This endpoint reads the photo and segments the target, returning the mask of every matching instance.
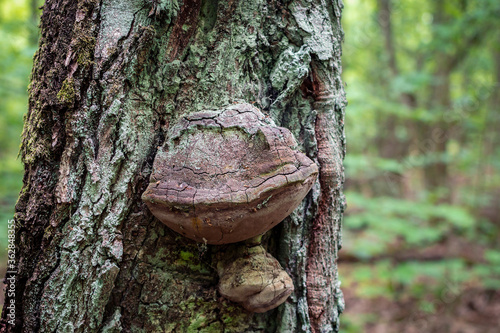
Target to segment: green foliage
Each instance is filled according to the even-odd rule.
[[[379,0],[353,0],[346,4],[343,19],[345,38],[343,53],[344,77],[349,104],[346,114],[347,155],[345,160],[347,209],[344,221],[342,255],[356,262],[343,267],[342,259],[339,268],[343,285],[354,289],[359,297],[411,298],[418,300],[420,311],[432,313],[440,303],[429,302],[451,292],[456,296],[469,285],[500,290],[500,217],[498,196],[500,192],[500,116],[497,111],[500,100],[500,2],[495,0],[447,1],[413,0],[391,1],[389,14],[381,12]],[[450,251],[439,254],[431,261],[418,256],[422,249],[435,249],[454,239],[460,239],[471,246],[471,251],[484,252],[484,257],[462,258]],[[347,332],[357,332],[368,322],[361,318],[343,318]],[[438,177],[430,172],[437,165],[445,165],[444,179],[435,179],[439,185],[431,185],[432,177]],[[386,29],[389,25],[392,29],[390,39]]]
[[[460,259],[443,260],[438,262],[425,262],[411,261],[399,263],[394,263],[389,260],[385,259],[377,261],[375,265],[356,264],[351,269],[343,275],[343,284],[348,286],[352,285],[356,285],[356,292],[360,297],[369,298],[377,298],[382,297],[395,300],[404,297],[413,297],[425,301],[425,297],[431,295],[438,298],[444,289],[456,289],[464,283],[472,280],[477,277],[477,274],[469,269],[464,261]]]
[[[23,169],[20,160],[16,158],[19,147],[23,121],[23,115],[26,111],[28,98],[27,88],[33,55],[36,49],[36,22],[32,21],[31,12],[29,6],[31,2],[25,1],[14,2],[3,0],[0,3],[0,43],[2,47],[0,54],[0,98],[2,102],[0,106],[0,235],[0,252],[4,252],[7,244],[6,233],[7,220],[13,217],[14,207],[22,182],[21,183]]]
[[[370,314],[359,314],[355,316],[349,317],[343,316],[341,322],[341,328],[342,326],[341,333],[354,333],[365,332],[364,327],[365,325],[378,321],[376,315]]]
[[[500,288],[500,250],[489,250],[485,252],[485,262],[474,267],[474,273],[477,278],[481,281],[485,288],[497,290]]]

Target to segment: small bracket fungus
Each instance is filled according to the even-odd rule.
[[[268,253],[265,250],[260,244],[245,247],[241,246],[225,255],[225,258],[218,261],[217,269],[220,277],[219,284],[219,291],[221,295],[230,300],[239,303],[248,311],[262,313],[274,308],[283,303],[294,290],[293,283],[290,277],[282,268],[277,260]]]
[[[175,231],[196,241],[211,244],[226,244],[239,242],[260,236],[287,217],[301,202],[312,186],[318,175],[318,168],[312,160],[296,149],[296,141],[288,129],[278,127],[251,104],[237,104],[218,111],[197,112],[183,117],[169,129],[165,144],[156,156],[149,185],[142,197],[153,214],[162,222]],[[226,254],[225,259],[218,260],[219,290],[222,295],[231,300],[240,303],[249,311],[263,312],[273,308],[284,302],[293,290],[292,280],[275,259],[263,249],[260,243],[249,246],[248,242],[240,246],[246,254],[238,250],[233,252],[241,255]]]
[[[264,233],[283,220],[297,207],[308,192],[317,177],[318,169],[315,163],[295,148],[297,143],[288,129],[276,126],[251,104],[237,104],[220,111],[198,112],[182,117],[179,122],[170,128],[163,149],[159,151],[155,159],[149,186],[142,196],[152,213],[162,222],[178,233],[197,241],[212,244],[226,244],[245,240]]]

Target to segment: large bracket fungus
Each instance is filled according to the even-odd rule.
[[[211,244],[226,244],[245,240],[264,233],[280,222],[296,208],[310,189],[318,174],[318,169],[315,163],[295,148],[296,144],[294,137],[288,129],[277,127],[256,108],[248,104],[238,104],[221,111],[194,113],[184,117],[169,130],[166,144],[156,157],[149,186],[142,197],[151,211],[158,219],[177,232],[196,241]]]
[[[169,129],[165,144],[155,158],[150,184],[142,196],[152,213],[162,222],[175,231],[196,241],[211,244],[227,244],[246,240],[263,234],[287,217],[301,202],[312,186],[318,175],[318,166],[296,148],[296,141],[289,130],[276,125],[256,108],[249,104],[235,104],[222,110],[193,113],[183,117]],[[286,291],[281,292],[280,302],[265,300],[274,307],[284,301],[293,287],[287,274]],[[254,312],[268,307],[254,304],[246,307]],[[259,261],[268,265],[272,262],[268,259]],[[235,269],[218,269],[227,272]],[[273,287],[273,283],[268,283],[267,288]]]

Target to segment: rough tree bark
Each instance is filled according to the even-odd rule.
[[[336,266],[337,251],[340,246],[340,224],[345,202],[342,192],[344,147],[343,116],[346,103],[341,78],[341,0],[244,1],[240,0],[78,0],[47,0],[43,8],[39,49],[34,59],[28,112],[22,139],[21,155],[25,166],[24,184],[17,204],[15,217],[17,257],[15,325],[9,325],[5,305],[0,332],[333,332],[338,330],[338,317],[343,307]],[[154,218],[140,198],[148,183],[153,161],[170,124],[183,115],[202,110],[218,109],[236,102],[252,102],[279,125],[290,129],[304,152],[320,166],[320,177],[306,198],[290,217],[264,236],[264,242],[294,280],[295,291],[287,302],[275,310],[262,314],[252,314],[219,296],[213,259],[221,247],[198,244],[175,233]]]

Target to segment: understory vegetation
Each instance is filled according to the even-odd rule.
[[[7,221],[13,217],[14,208],[22,183],[23,168],[21,162],[17,157],[19,151],[20,139],[23,123],[23,115],[27,112],[28,98],[28,86],[33,56],[37,48],[38,32],[37,26],[39,13],[37,1],[22,1],[16,2],[4,0],[0,0],[0,43],[2,49],[0,56],[0,186],[0,254],[5,255],[7,244]]]
[[[387,332],[485,332],[494,331],[499,323],[494,314],[500,307],[500,148],[499,141],[500,115],[498,107],[500,100],[500,4],[496,1],[453,0],[443,1],[412,0],[403,2],[386,0],[347,1],[343,19],[345,38],[343,57],[344,77],[349,104],[346,115],[347,156],[345,161],[347,209],[343,232],[343,248],[340,254],[339,270],[346,298],[346,313],[342,316],[344,332],[364,332],[369,330]]]

